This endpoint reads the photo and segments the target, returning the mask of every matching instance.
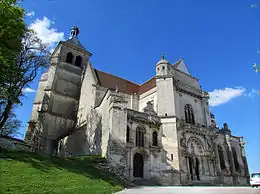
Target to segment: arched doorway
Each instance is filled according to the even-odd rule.
[[[190,154],[188,159],[189,167],[189,172],[186,172],[190,174],[191,180],[193,180],[200,181],[201,169],[200,159],[203,155],[204,151],[203,145],[200,140],[194,137],[192,137],[188,140],[187,145],[188,143],[188,150],[189,154]]]
[[[188,157],[189,163],[189,167],[191,180],[193,180],[193,160],[191,156]]]
[[[134,177],[138,177],[143,178],[143,165],[144,167],[143,155],[139,153],[137,153],[134,155],[133,164],[134,168],[133,171],[133,175]]]

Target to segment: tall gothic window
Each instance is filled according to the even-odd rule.
[[[66,57],[66,62],[72,64],[73,58],[73,54],[70,52],[69,52]]]
[[[190,104],[186,104],[184,110],[185,108],[185,121],[188,123],[195,124],[194,115],[192,107]]]
[[[218,151],[220,163],[220,166],[222,170],[226,169],[224,158],[223,151],[222,147],[219,145],[218,146]]]
[[[144,147],[144,130],[141,128],[137,128],[136,131],[136,146]]]
[[[235,169],[238,173],[240,169],[239,170],[239,165],[236,152],[234,148],[232,148],[232,153],[235,167]]]
[[[127,125],[126,138],[126,142],[129,142],[130,140],[130,129]]]
[[[82,59],[82,57],[80,56],[76,56],[75,65],[79,67],[81,67]]]
[[[158,135],[156,131],[154,131],[152,135],[152,145],[154,146],[158,146]]]

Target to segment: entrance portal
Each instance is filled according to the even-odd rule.
[[[190,156],[188,157],[189,167],[189,171],[191,180],[196,180],[200,181],[200,173],[199,164],[199,160],[198,158],[194,158]]]
[[[193,162],[192,157],[187,158],[189,159],[189,167],[191,180],[193,180]]]
[[[137,152],[134,156],[133,166],[134,166],[133,176],[136,177],[144,178],[143,177],[143,169],[144,163],[142,154],[138,153]]]
[[[198,180],[200,180],[199,169],[199,161],[197,157],[196,160],[196,164],[195,171],[197,179]]]

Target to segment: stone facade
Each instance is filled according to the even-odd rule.
[[[59,43],[52,55],[50,69],[42,75],[33,106],[31,118],[26,132],[26,141],[33,143],[36,135],[39,149],[45,153],[62,156],[99,155],[106,157],[110,165],[117,169],[122,175],[131,181],[142,180],[150,180],[162,185],[190,185],[194,184],[231,185],[248,185],[249,175],[242,137],[233,136],[226,123],[221,130],[216,124],[215,117],[209,110],[208,93],[202,90],[197,79],[191,75],[183,60],[180,60],[173,65],[163,58],[156,64],[156,75],[146,82],[139,85],[124,79],[98,70],[92,67],[89,61],[91,54],[80,43],[77,37],[77,33],[73,33],[69,40]]]

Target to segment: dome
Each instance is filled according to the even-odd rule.
[[[164,59],[164,54],[162,54],[161,60],[157,62],[156,66],[162,64],[169,64],[170,66],[170,62]]]
[[[156,65],[163,64],[170,64],[170,62],[164,59],[160,59],[162,60],[158,61]]]

